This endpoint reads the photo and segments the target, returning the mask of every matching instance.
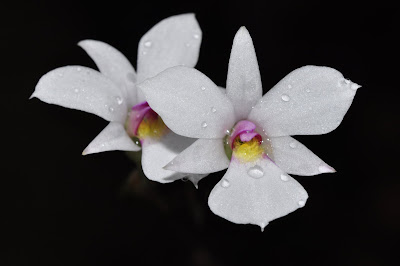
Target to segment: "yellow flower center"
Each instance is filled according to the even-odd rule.
[[[249,141],[245,142],[241,141],[239,136],[234,140],[233,147],[233,156],[243,162],[250,162],[254,161],[258,159],[263,155],[264,151],[259,138],[255,137]]]
[[[140,139],[146,138],[150,138],[157,139],[164,135],[168,129],[166,125],[164,123],[160,116],[157,115],[157,118],[153,117],[147,118],[149,117],[144,117],[139,126],[137,132],[137,137]]]

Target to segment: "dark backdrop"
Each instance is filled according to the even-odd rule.
[[[355,4],[321,1],[307,4],[284,2],[280,4],[254,3],[247,1],[160,3],[152,1],[48,2],[21,2],[1,7],[1,74],[2,153],[0,194],[1,198],[1,242],[0,265],[255,265],[395,265],[397,255],[394,241],[399,239],[400,213],[400,183],[397,168],[399,164],[398,74],[398,10],[381,2]],[[28,100],[40,76],[57,67],[78,64],[95,68],[94,63],[76,43],[83,39],[97,39],[108,43],[122,51],[135,67],[138,41],[143,34],[160,20],[169,16],[194,11],[203,31],[203,40],[197,68],[221,86],[225,85],[228,61],[233,38],[240,26],[246,25],[254,41],[265,92],[292,70],[307,64],[330,66],[342,72],[344,76],[363,86],[359,90],[349,111],[339,128],[327,135],[297,137],[308,147],[337,170],[337,174],[328,174],[311,177],[295,177],[309,193],[310,197],[305,207],[268,225],[262,234],[258,226],[233,224],[211,213],[207,205],[207,198],[212,188],[222,176],[223,172],[216,173],[201,181],[197,190],[188,182],[179,181],[165,185],[143,180],[135,175],[135,167],[123,152],[110,152],[83,157],[80,152],[108,123],[97,116],[44,103],[36,99]]]

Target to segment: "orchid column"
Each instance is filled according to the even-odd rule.
[[[226,92],[222,92],[211,80],[197,70],[186,67],[174,67],[140,84],[150,107],[158,113],[169,128],[180,135],[199,139],[168,164],[165,169],[181,172],[198,173],[216,172],[229,167],[223,178],[214,188],[209,197],[209,206],[214,213],[232,222],[244,224],[250,223],[258,225],[263,229],[270,221],[285,215],[305,205],[308,195],[302,186],[288,174],[313,175],[336,171],[289,135],[308,135],[329,133],[338,126],[349,108],[359,86],[343,78],[342,74],[329,67],[306,66],[293,71],[262,97],[262,85],[254,47],[248,32],[243,26],[235,36],[229,63]]]

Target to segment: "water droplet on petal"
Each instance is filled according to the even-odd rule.
[[[186,47],[190,47],[191,46],[190,43],[186,43],[185,45]]]
[[[202,128],[206,128],[208,126],[206,122],[204,122],[206,121],[202,122],[201,126]]]
[[[262,233],[264,230],[264,229],[268,223],[267,224],[265,223],[261,223],[260,225]]]
[[[145,55],[148,53],[145,51],[143,51],[142,54]]]
[[[346,79],[342,79],[341,81],[340,79],[339,85],[342,86],[347,86],[350,82],[350,81]]]
[[[112,107],[110,107],[108,108],[109,112],[114,112],[114,108]]]
[[[118,96],[116,96],[116,100],[118,105],[120,105],[124,102],[123,101],[122,97]]]
[[[136,145],[140,145],[140,144],[139,140],[136,140],[135,143]],[[172,163],[171,162],[171,164],[172,164]]]
[[[298,145],[294,142],[292,142],[288,145],[292,148],[296,148],[297,146]]]
[[[194,33],[193,38],[198,39],[200,38],[200,35],[199,34],[195,34]]]
[[[288,87],[290,90],[292,87],[292,85],[289,84]]]
[[[264,174],[263,169],[259,166],[257,165],[252,167],[248,170],[247,174],[254,178],[261,178]]]
[[[205,91],[206,89],[203,85],[201,88],[202,91]]]
[[[150,41],[146,41],[145,43],[144,41],[144,46],[147,47],[151,47],[152,46],[152,42]]]
[[[60,77],[63,77],[63,73],[58,73],[59,78]]]
[[[75,93],[78,93],[79,91],[78,87],[77,89],[76,87],[74,90]]]
[[[215,109],[217,108],[212,107],[211,110],[214,114],[217,110]]]
[[[281,174],[280,178],[281,178],[282,181],[288,181],[288,176],[285,174]]]
[[[81,67],[77,67],[76,69],[79,73],[81,71]]]
[[[226,188],[230,186],[230,184],[228,180],[224,179],[222,179],[221,184],[222,187]]]
[[[230,130],[226,130],[226,134],[229,135],[230,135],[231,131],[230,133]]]
[[[287,95],[285,94],[284,93],[281,97],[282,100],[286,102],[288,102],[290,99],[291,98]]]
[[[311,90],[310,89],[306,89],[306,91],[308,94]]]
[[[298,202],[299,207],[304,207],[305,205],[305,201],[301,200]]]

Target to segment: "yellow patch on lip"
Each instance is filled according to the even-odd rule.
[[[263,155],[264,151],[259,139],[255,137],[249,141],[245,142],[241,141],[239,136],[234,140],[233,147],[233,156],[243,162],[250,162],[254,161],[258,159]]]
[[[167,131],[167,127],[164,123],[160,116],[155,117],[149,117],[151,118],[146,117],[142,120],[137,130],[137,136],[139,139],[148,138],[148,137],[153,138],[159,138],[164,135]]]

